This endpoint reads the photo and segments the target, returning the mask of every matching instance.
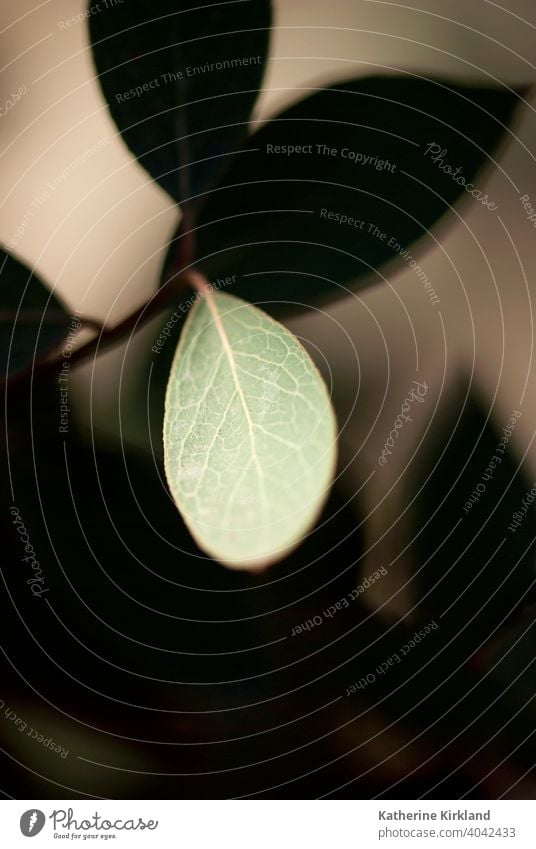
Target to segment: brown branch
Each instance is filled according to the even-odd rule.
[[[101,320],[85,316],[81,316],[79,320],[81,324],[81,329],[85,329],[94,330],[100,333],[104,330],[104,326]]]
[[[178,272],[176,268],[184,251],[179,251],[178,259],[172,266],[165,282],[152,298],[116,325],[109,328],[97,325],[101,332],[70,354],[69,361],[71,366],[82,363],[93,355],[99,355],[105,350],[112,347],[138,331],[167,307],[171,306],[175,299],[189,287],[194,287],[200,273],[191,268]],[[63,361],[63,342],[36,359],[30,366],[9,376],[3,384],[3,388],[14,389],[28,384],[35,378],[49,377],[61,370]],[[189,247],[188,230],[184,234],[184,244]]]

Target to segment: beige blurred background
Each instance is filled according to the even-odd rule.
[[[524,412],[515,434],[515,450],[526,457],[536,478],[534,369],[532,363],[533,299],[536,282],[536,232],[520,206],[519,194],[530,194],[536,207],[535,112],[529,102],[493,174],[478,179],[499,208],[497,216],[475,203],[462,202],[449,223],[441,223],[419,261],[441,299],[434,307],[412,269],[394,264],[385,270],[386,282],[322,312],[292,321],[292,328],[319,350],[319,364],[331,378],[342,430],[342,460],[350,463],[349,490],[362,486],[362,503],[369,518],[367,571],[397,558],[392,572],[393,590],[405,583],[405,563],[392,539],[403,539],[402,523],[414,466],[425,432],[445,415],[449,387],[464,373],[500,422],[506,422],[515,408]],[[176,228],[179,216],[165,194],[147,177],[119,138],[96,81],[84,22],[65,28],[62,23],[84,9],[83,0],[22,0],[0,8],[0,107],[20,86],[28,89],[15,108],[2,117],[0,240],[40,273],[73,310],[114,323],[154,291],[169,238]],[[489,0],[415,0],[413,6],[379,0],[276,0],[276,17],[266,85],[254,117],[260,123],[303,95],[307,89],[353,76],[406,71],[515,86],[533,82],[536,76],[536,8],[533,0],[509,0],[507,9]],[[411,428],[406,428],[388,465],[379,475],[377,458],[413,379],[425,380],[430,390]],[[96,434],[105,430],[106,412],[117,391],[119,352],[86,369],[84,381],[93,381]],[[400,592],[387,607],[393,611],[407,606],[408,599]],[[68,179],[58,179],[68,167]]]

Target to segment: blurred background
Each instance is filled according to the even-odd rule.
[[[197,552],[169,499],[162,500],[161,449],[146,352],[166,321],[160,318],[128,342],[78,368],[70,380],[71,430],[68,449],[47,431],[57,429],[56,413],[40,418],[38,385],[31,404],[20,401],[26,428],[9,436],[9,476],[51,589],[45,606],[36,601],[20,581],[20,544],[9,522],[2,576],[1,789],[6,797],[207,798],[224,796],[311,797],[533,797],[534,788],[534,592],[533,513],[513,533],[506,530],[536,477],[532,299],[536,274],[535,230],[519,197],[536,198],[534,95],[536,10],[530,0],[419,3],[412,5],[374,0],[276,0],[269,64],[251,129],[258,128],[312,90],[351,78],[407,72],[447,78],[455,83],[524,87],[522,104],[493,165],[480,173],[476,182],[498,206],[498,215],[464,198],[415,254],[440,301],[434,306],[413,268],[396,259],[371,276],[369,287],[288,319],[287,324],[307,345],[331,387],[341,430],[338,481],[320,526],[288,560],[261,576],[231,574]],[[85,22],[61,25],[86,8],[79,0],[24,1],[0,11],[0,104],[24,86],[17,108],[0,117],[0,242],[40,276],[71,312],[115,324],[154,293],[180,215],[172,201],[140,167],[118,134],[97,81]],[[383,469],[377,461],[414,380],[428,387]],[[518,413],[503,461],[479,502],[463,513],[514,413]],[[65,757],[16,728],[16,717],[69,752]],[[398,663],[388,662],[430,622],[439,625]],[[329,618],[321,614],[357,588],[359,598]],[[292,638],[293,628],[320,616],[322,623]],[[387,573],[364,585],[381,568]]]

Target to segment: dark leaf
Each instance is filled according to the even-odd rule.
[[[495,684],[498,690],[503,696],[503,701],[511,710],[523,708],[522,718],[529,724],[530,738],[529,752],[533,759],[535,744],[534,721],[536,713],[534,674],[536,663],[534,648],[534,642],[536,619],[536,609],[532,606],[522,611],[508,628],[501,630],[479,654],[477,660],[481,672],[485,672]]]
[[[89,17],[90,38],[101,85],[112,115],[126,143],[149,173],[179,202],[206,189],[229,161],[226,155],[237,149],[247,133],[247,123],[261,84],[266,58],[271,20],[271,4],[266,0],[235,0],[214,4],[192,0],[170,4],[160,0],[139,0],[110,5]],[[192,164],[188,178],[183,167]]]
[[[487,420],[479,401],[472,398],[462,406],[452,405],[450,426],[440,438],[433,455],[428,458],[426,470],[429,474],[419,497],[416,526],[420,532],[417,537],[417,561],[420,568],[416,582],[421,586],[422,605],[431,615],[442,616],[457,629],[465,627],[465,636],[489,638],[491,630],[503,626],[534,598],[534,507],[529,505],[526,512],[521,505],[535,499],[530,493],[532,484],[515,454],[515,432],[519,425],[520,411],[514,411],[502,421]],[[527,514],[518,524],[513,518],[523,510]]]
[[[350,283],[357,289],[381,279],[373,272],[395,257],[409,264],[417,248],[412,246],[410,256],[400,254],[417,240],[461,197],[471,206],[486,202],[485,174],[476,175],[482,165],[492,162],[499,141],[505,137],[518,97],[506,90],[454,86],[443,81],[399,76],[353,80],[313,93],[266,125],[249,140],[248,152],[235,160],[222,187],[212,194],[204,210],[198,238],[202,268],[212,277],[240,274],[242,278],[232,292],[250,300],[310,304],[317,298],[330,298],[345,293],[342,287]],[[467,183],[475,182],[475,198],[459,183],[461,175]],[[422,281],[423,298],[434,297]],[[447,174],[441,165],[451,167],[457,173]],[[167,266],[178,249],[175,241]],[[443,151],[435,163],[433,150]]]
[[[48,290],[40,279],[24,265],[4,251],[0,249],[0,350],[2,374],[10,373],[29,365],[39,353],[47,350],[66,336],[69,323],[69,317],[59,300]]]
[[[505,699],[503,692],[513,681],[512,666],[502,665],[503,677],[488,673],[494,644],[500,634],[519,621],[527,605],[535,598],[533,510],[513,533],[508,529],[532,486],[514,452],[521,411],[513,410],[501,419],[488,418],[481,403],[462,387],[447,397],[448,415],[441,415],[441,429],[421,468],[414,462],[411,477],[416,490],[407,493],[408,505],[416,495],[413,509],[413,545],[403,547],[406,558],[415,565],[408,587],[414,601],[409,618],[395,623],[384,636],[378,655],[383,660],[401,658],[366,689],[396,721],[403,721],[418,731],[425,727],[438,742],[442,756],[456,765],[467,765],[471,754],[479,750],[478,762],[466,768],[487,773],[485,747],[490,740],[498,757],[511,755],[534,728],[533,714],[517,715],[525,700],[523,692],[514,686]],[[431,622],[438,627],[408,652],[400,649],[413,631],[417,632]],[[359,637],[361,644],[373,643],[379,624],[372,622]],[[530,683],[533,668],[528,668],[526,683]],[[432,787],[438,798],[446,791]]]

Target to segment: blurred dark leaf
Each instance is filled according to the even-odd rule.
[[[331,664],[317,658],[315,676],[322,675],[319,685],[308,688],[294,672],[302,654],[308,664],[308,644],[297,644],[291,659],[287,650],[291,625],[304,618],[303,599],[321,609],[326,585],[336,597],[351,588],[361,544],[353,510],[334,492],[322,520],[303,546],[266,576],[228,572],[199,552],[166,493],[162,467],[151,458],[105,451],[79,442],[75,431],[66,438],[57,434],[54,388],[50,386],[51,404],[38,410],[48,435],[45,441],[39,431],[34,442],[29,420],[22,423],[21,458],[33,447],[35,463],[12,462],[14,497],[49,589],[44,599],[34,599],[26,582],[32,573],[15,529],[8,526],[5,581],[1,588],[6,652],[18,671],[13,687],[25,694],[24,678],[55,705],[107,734],[135,738],[135,756],[153,761],[156,775],[147,775],[141,793],[164,797],[242,795],[302,776],[328,760],[322,739],[330,726],[329,714],[320,709],[339,694],[331,694]],[[314,792],[303,778],[296,792],[318,794],[340,782],[319,773]],[[123,751],[94,758],[83,740],[73,752],[106,763],[125,763]],[[75,787],[90,793],[99,785],[98,771],[87,767]],[[275,582],[284,589],[285,611],[272,591]],[[151,745],[153,741],[170,741],[170,747]],[[346,587],[334,590],[333,582],[341,579]],[[32,625],[24,629],[20,617]]]
[[[482,671],[489,675],[491,680],[503,696],[504,703],[511,708],[524,708],[529,717],[533,730],[536,716],[536,691],[535,672],[536,658],[534,650],[534,644],[536,620],[536,608],[532,606],[526,608],[508,628],[504,629],[479,653],[477,661]],[[536,746],[536,740],[533,736],[530,748],[533,753]]]
[[[412,475],[416,498],[413,513],[414,544],[406,552],[415,564],[409,583],[413,600],[410,622],[398,621],[381,636],[381,624],[367,621],[359,640],[368,645],[379,639],[380,648],[376,653],[381,660],[396,656],[411,633],[434,621],[438,628],[365,690],[398,723],[420,732],[424,727],[437,742],[436,750],[453,766],[449,777],[458,781],[461,774],[478,776],[478,781],[508,757],[510,766],[534,762],[534,740],[525,745],[534,729],[533,664],[529,663],[533,629],[525,608],[535,600],[534,525],[533,510],[512,534],[507,528],[533,485],[515,454],[515,434],[520,418],[517,409],[500,419],[487,416],[478,397],[466,395],[465,386],[450,394],[434,444],[420,468],[415,462]],[[494,671],[490,666],[515,640],[509,635],[527,631],[521,641]],[[437,799],[446,792],[443,780],[429,789]],[[514,680],[523,667],[528,666],[519,681]]]
[[[170,4],[162,0],[139,0],[110,6],[88,17],[94,58],[101,85],[112,115],[126,143],[149,173],[179,202],[190,195],[204,191],[229,162],[225,155],[237,149],[247,133],[247,123],[261,84],[266,59],[271,21],[271,4],[266,0],[243,0],[214,4],[192,0]],[[192,162],[188,188],[184,172],[176,169]]]
[[[445,429],[427,462],[425,483],[418,500],[415,528],[422,529],[417,538],[416,551],[423,608],[433,615],[440,615],[464,628],[464,641],[470,635],[488,638],[492,630],[512,619],[534,596],[535,569],[534,548],[534,507],[513,533],[508,529],[514,515],[533,486],[514,451],[519,411],[513,411],[504,421],[488,420],[478,400],[471,397],[465,404],[452,404],[450,411],[452,419],[444,423]]]
[[[2,372],[4,376],[30,364],[39,353],[47,350],[66,336],[69,324],[69,317],[59,300],[48,290],[40,279],[23,264],[4,251],[0,249],[0,351]]]
[[[505,136],[518,98],[506,90],[455,86],[443,81],[399,76],[351,80],[330,89],[315,92],[260,129],[250,140],[246,154],[235,160],[221,188],[213,192],[203,212],[199,237],[200,266],[211,277],[252,274],[233,288],[233,293],[252,300],[306,304],[343,294],[348,283],[358,289],[380,279],[374,272],[422,237],[461,195],[471,205],[479,204],[486,194],[485,175],[479,174],[475,188],[483,194],[480,199],[471,196],[456,180],[461,174],[469,184],[480,168],[491,160],[500,140]],[[449,176],[426,150],[434,142],[443,152],[441,160],[459,173]],[[355,219],[357,226],[340,223],[340,215]],[[302,147],[302,152],[288,155],[288,146]],[[178,241],[171,247],[168,268],[177,249]],[[287,151],[276,152],[278,146],[287,146]],[[423,285],[423,298],[430,296]],[[412,254],[401,259],[410,263]]]
[[[385,661],[432,617],[424,609],[419,623],[400,622],[390,629],[359,600],[298,637],[290,637],[293,627],[315,617],[354,589],[363,549],[358,514],[335,489],[321,522],[304,545],[265,576],[230,573],[199,555],[164,488],[161,466],[149,457],[108,452],[80,442],[74,429],[67,439],[57,433],[57,392],[52,383],[33,415],[41,425],[36,432],[28,415],[16,427],[21,440],[12,461],[14,496],[50,590],[45,599],[34,599],[26,582],[31,572],[16,532],[8,527],[2,607],[5,639],[0,663],[5,700],[25,715],[51,705],[63,728],[56,736],[72,750],[59,779],[81,793],[97,794],[108,786],[110,770],[97,764],[149,770],[127,790],[135,798],[227,798],[255,792],[269,797],[317,798],[328,792],[354,799],[381,793],[392,798],[459,797],[506,756],[515,767],[515,747],[535,727],[518,721],[516,703],[496,708],[497,686],[488,679],[481,685],[474,669],[460,663],[460,650],[444,649],[459,628],[457,621],[440,621],[439,628],[396,666],[358,696],[346,697],[346,688]],[[37,769],[33,798],[57,797],[56,769],[39,770],[39,751],[29,750],[25,773],[18,774],[12,761],[2,761],[10,793],[23,797],[28,788],[28,768]],[[489,757],[480,750],[468,765],[468,758],[496,732]],[[463,635],[460,641],[466,656],[479,644]],[[43,718],[44,729],[55,734],[52,717]],[[98,762],[80,767],[76,755]],[[408,741],[416,742],[411,759],[405,748]],[[35,463],[22,462],[33,450]],[[534,760],[530,747],[523,756]]]

